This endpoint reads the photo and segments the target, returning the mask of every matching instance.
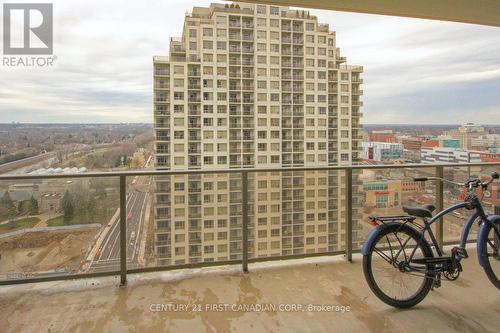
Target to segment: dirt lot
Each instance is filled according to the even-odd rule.
[[[3,274],[10,272],[26,272],[51,271],[59,268],[63,268],[67,271],[76,271],[80,266],[82,258],[82,254],[92,242],[97,230],[90,231],[52,232],[41,232],[25,234],[5,240],[0,240],[0,273]]]

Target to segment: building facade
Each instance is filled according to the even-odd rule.
[[[455,148],[435,147],[431,148],[423,147],[421,151],[421,162],[424,163],[480,163],[481,161],[480,155],[476,152],[459,149]]]
[[[485,134],[485,130],[483,126],[477,124],[471,123],[467,123],[457,128],[459,129],[453,130],[448,132],[448,136],[453,138],[459,140],[461,145],[460,148],[465,149],[473,149],[473,140],[478,138]]]
[[[392,130],[375,130],[371,132],[369,138],[371,139],[368,141],[381,142],[389,143],[393,143],[396,141]]]
[[[386,161],[399,159],[403,158],[403,152],[404,148],[403,144],[396,143],[374,142],[362,142],[362,146],[361,157],[367,160],[382,161]]]
[[[171,38],[169,57],[154,56],[154,109],[156,144],[155,162],[157,169],[176,170],[197,170],[252,169],[293,167],[349,165],[359,160],[361,128],[361,66],[347,66],[336,45],[336,35],[307,12],[283,7],[235,3],[230,5],[214,4],[207,8],[196,7],[185,18],[182,38]],[[343,173],[337,171],[295,172],[252,172],[249,177],[250,257],[275,256],[337,250],[343,246],[344,236],[345,201],[341,201],[345,189]],[[239,173],[210,174],[156,177],[155,182],[155,249],[158,265],[164,265],[241,259],[241,216],[242,210],[241,177]],[[354,193],[360,185],[356,177]],[[358,208],[359,193],[353,205]]]
[[[365,181],[363,184],[363,190],[365,198],[365,206],[375,208],[386,208],[397,207],[401,205],[402,195],[402,184],[400,180],[375,180],[373,181]]]
[[[422,140],[418,138],[406,138],[402,140],[402,144],[404,145],[404,149],[405,149],[413,151],[420,151],[420,150],[422,147]]]

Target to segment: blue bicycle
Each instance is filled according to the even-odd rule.
[[[403,206],[403,211],[409,214],[402,216],[370,217],[371,223],[377,226],[369,235],[362,249],[364,275],[371,289],[379,299],[392,306],[400,308],[410,308],[423,300],[432,288],[440,287],[442,276],[449,280],[456,280],[462,271],[461,260],[468,257],[466,246],[468,235],[476,219],[480,225],[477,240],[477,253],[479,262],[491,282],[500,290],[500,257],[499,253],[500,235],[500,215],[494,215],[486,216],[477,193],[480,188],[483,194],[492,182],[500,177],[495,171],[487,182],[482,182],[478,179],[471,179],[464,184],[453,182],[439,177],[419,178],[413,180],[418,181],[436,180],[467,187],[467,194],[463,202],[454,205],[433,216],[434,206],[430,205],[415,207],[409,207]],[[474,212],[465,224],[461,234],[460,245],[451,249],[451,256],[445,256],[437,241],[431,229],[432,224],[446,215],[458,209],[474,210]],[[436,252],[434,252],[427,238],[429,238]],[[422,223],[417,222],[417,218],[421,218]]]

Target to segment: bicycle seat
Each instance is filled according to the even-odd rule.
[[[435,209],[436,208],[432,205],[425,205],[421,206],[418,206],[414,207],[404,206],[402,207],[403,211],[410,215],[419,217],[424,218],[430,218],[432,217],[432,213]]]

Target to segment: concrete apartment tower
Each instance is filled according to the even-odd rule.
[[[303,10],[291,10],[286,7],[235,3],[230,5],[213,4],[208,8],[195,7],[185,18],[182,38],[171,38],[169,57],[154,56],[154,113],[156,141],[155,168],[167,170],[195,170],[280,168],[349,165],[358,161],[361,148],[361,66],[347,66],[336,45],[336,37],[327,24],[319,24],[316,17]],[[278,256],[343,250],[345,243],[345,176],[343,171],[329,171],[303,172],[252,172],[249,177],[250,198],[249,257]],[[235,173],[158,177],[155,181],[155,264],[165,265],[242,259],[241,199],[241,174]],[[354,176],[354,243],[360,224],[359,180]]]

